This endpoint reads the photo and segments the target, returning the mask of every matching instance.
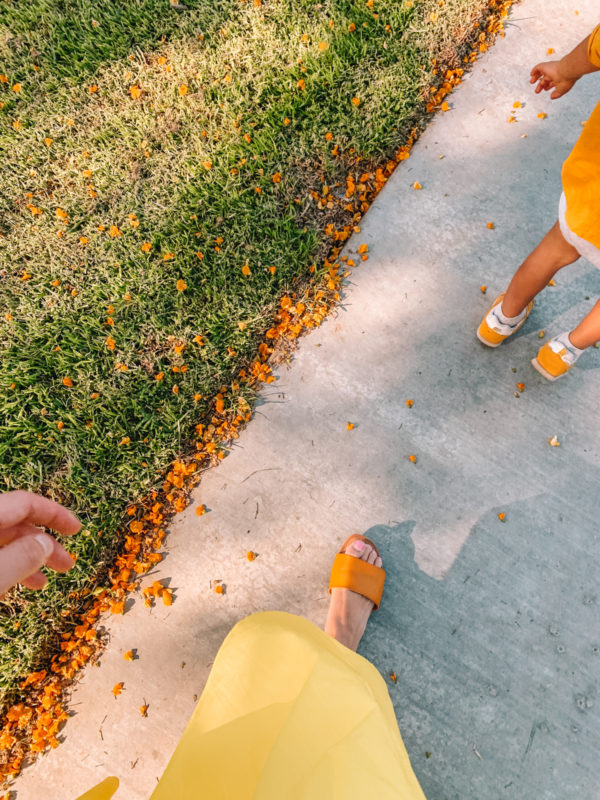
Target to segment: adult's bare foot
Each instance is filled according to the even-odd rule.
[[[374,605],[371,600],[351,590],[343,588],[332,588],[330,605],[324,629],[327,633],[350,649],[356,651]],[[355,539],[349,545],[345,551],[349,555],[364,560],[377,567],[382,567],[382,561],[373,547],[359,539]]]

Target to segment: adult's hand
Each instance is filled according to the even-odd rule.
[[[48,580],[40,568],[45,565],[59,572],[66,572],[75,564],[74,559],[60,543],[36,526],[44,526],[64,535],[76,534],[81,528],[81,523],[69,510],[57,503],[41,496],[29,492],[17,490],[0,494],[0,597],[13,586],[19,583],[31,589],[42,589]]]

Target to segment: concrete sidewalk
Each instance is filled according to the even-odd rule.
[[[376,201],[348,250],[366,241],[371,257],[353,273],[338,312],[302,341],[290,369],[280,369],[278,382],[266,388],[254,419],[222,466],[206,474],[190,507],[172,525],[165,558],[154,576],[169,579],[176,596],[173,606],[147,609],[138,598],[124,617],[106,620],[112,638],[98,668],[89,668],[74,693],[64,744],[29,768],[16,783],[20,798],[72,798],[111,773],[122,779],[117,799],[146,800],[163,770],[201,692],[218,647],[233,624],[253,611],[281,608],[323,624],[328,601],[327,578],[334,552],[348,533],[365,532],[379,544],[389,576],[381,610],[372,619],[360,649],[386,675],[395,670],[399,680],[389,688],[413,766],[429,800],[597,800],[600,741],[598,569],[600,562],[597,495],[600,482],[600,354],[591,349],[567,378],[550,385],[528,364],[540,345],[539,330],[558,333],[574,325],[600,293],[599,273],[583,261],[559,274],[516,339],[495,351],[482,348],[473,332],[494,295],[505,287],[514,269],[556,219],[562,163],[600,94],[600,76],[588,76],[558,103],[532,93],[528,71],[552,46],[560,55],[586,35],[598,20],[593,0],[550,4],[545,0],[525,0],[514,8],[506,32],[450,97],[451,111],[438,115]],[[226,583],[226,594],[218,597],[208,586],[217,577]],[[139,659],[127,664],[122,652],[136,647]],[[124,694],[114,699],[110,688],[124,680]],[[199,519],[193,510],[204,502],[210,512]],[[260,554],[252,564],[244,556],[249,549]],[[150,705],[146,719],[137,710],[144,701]],[[562,446],[551,448],[547,440],[556,434]]]

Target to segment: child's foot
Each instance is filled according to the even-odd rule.
[[[506,317],[502,310],[502,303],[505,293],[502,293],[494,302],[479,326],[476,334],[479,340],[485,345],[491,347],[497,347],[506,339],[520,329],[531,312],[534,304],[533,299],[520,314],[515,317]]]
[[[374,603],[366,597],[349,589],[333,587],[331,591],[331,600],[324,629],[326,632],[351,650],[356,651],[371,613],[374,607]],[[360,539],[354,539],[347,547],[345,553],[379,568],[382,566],[382,561],[373,547]]]
[[[584,351],[574,346],[569,339],[569,332],[564,332],[543,345],[536,356],[531,362],[535,369],[542,375],[549,380],[553,381],[566,374],[572,367],[580,356]]]

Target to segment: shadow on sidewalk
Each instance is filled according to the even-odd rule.
[[[597,701],[600,648],[597,566],[600,561],[600,541],[588,501],[594,497],[600,474],[593,479],[573,476],[562,489],[575,500],[566,507],[559,493],[546,493],[506,507],[506,523],[499,523],[494,509],[480,517],[444,582],[430,578],[417,567],[410,535],[415,523],[373,527],[365,533],[380,546],[388,579],[380,611],[373,615],[359,651],[372,658],[388,682],[404,739],[426,795],[432,800],[478,800],[501,797],[530,798],[576,797],[580,800],[593,800],[597,795],[597,753],[600,747],[600,724]],[[396,686],[388,678],[392,671],[398,676]]]

